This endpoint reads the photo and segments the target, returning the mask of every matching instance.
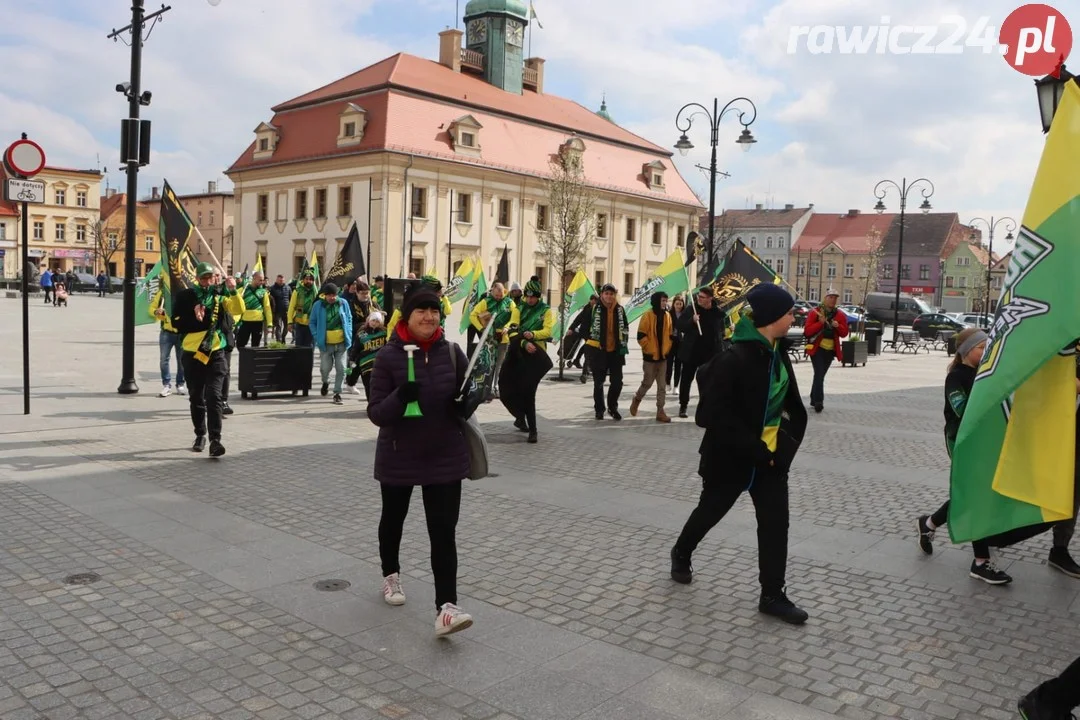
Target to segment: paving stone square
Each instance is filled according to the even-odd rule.
[[[661,426],[648,411],[619,423],[593,420],[590,385],[544,381],[539,398],[540,443],[528,446],[497,403],[479,410],[497,476],[466,484],[458,533],[460,604],[475,617],[476,626],[447,640],[435,640],[428,541],[418,501],[408,517],[401,554],[408,604],[392,609],[381,600],[377,537],[380,493],[371,475],[376,431],[355,395],[340,407],[321,397],[240,399],[233,381],[235,414],[225,421],[226,456],[217,462],[190,453],[191,430],[186,397],[159,398],[157,329],[136,328],[138,395],[120,396],[120,300],[77,295],[65,309],[31,303],[32,414],[22,415],[19,302],[0,299],[0,712],[4,720],[80,718],[334,718],[560,720],[735,718],[755,720],[1014,719],[1016,697],[1072,660],[1080,643],[1080,582],[1047,568],[1047,535],[998,554],[1014,584],[992,588],[969,578],[970,547],[953,545],[939,532],[933,557],[923,557],[915,544],[914,519],[947,498],[948,462],[942,435],[942,384],[948,359],[944,353],[874,356],[864,368],[833,368],[828,378],[825,412],[811,415],[807,438],[792,469],[788,593],[812,615],[805,627],[786,626],[757,613],[757,540],[751,503],[744,497],[698,549],[692,586],[677,586],[668,577],[668,551],[701,490],[696,470],[701,431],[688,419]],[[639,359],[627,366],[623,406],[641,378]],[[313,584],[326,579],[346,580],[347,589],[322,593]],[[65,577],[86,571],[101,577],[89,585],[65,584]],[[810,388],[810,363],[795,366],[801,388]]]

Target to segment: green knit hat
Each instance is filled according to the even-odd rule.
[[[529,281],[525,284],[524,291],[524,295],[539,298],[542,296],[542,288],[539,276],[532,276]]]
[[[426,274],[421,278],[420,283],[421,284],[435,290],[437,292],[442,290],[442,286],[441,282],[437,276],[430,274]]]

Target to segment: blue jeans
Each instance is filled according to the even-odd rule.
[[[314,347],[312,332],[307,324],[293,323],[293,338],[295,347]]]
[[[159,334],[160,368],[161,377],[163,386],[171,386],[170,355],[175,353],[177,364],[177,387],[185,385],[185,379],[183,367],[181,362],[182,348],[181,336],[177,333],[172,333],[162,330]]]
[[[326,351],[320,351],[320,370],[322,382],[328,384],[331,368],[335,372],[334,395],[340,395],[345,372],[346,347],[344,343],[337,344],[326,344]]]

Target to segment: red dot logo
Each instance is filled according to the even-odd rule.
[[[1016,9],[1004,20],[999,35],[999,42],[1006,48],[1005,57],[1008,64],[1021,73],[1035,77],[1056,73],[1070,55],[1073,39],[1072,30],[1064,15],[1051,6],[1043,4],[1027,4]]]

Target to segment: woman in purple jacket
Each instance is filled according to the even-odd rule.
[[[440,323],[441,299],[427,287],[418,286],[404,297],[401,319],[384,347],[378,352],[372,374],[368,417],[380,428],[376,449],[374,476],[381,486],[382,506],[379,535],[384,601],[393,606],[406,602],[400,579],[399,552],[405,518],[414,486],[421,486],[430,544],[437,611],[436,636],[444,636],[470,627],[474,620],[457,606],[457,559],[455,535],[461,500],[462,481],[469,472],[469,452],[459,425],[459,388],[463,385],[467,359],[459,347],[446,341]],[[415,381],[408,381],[408,347],[413,347]],[[406,409],[412,401],[417,401],[423,416],[406,417]]]

